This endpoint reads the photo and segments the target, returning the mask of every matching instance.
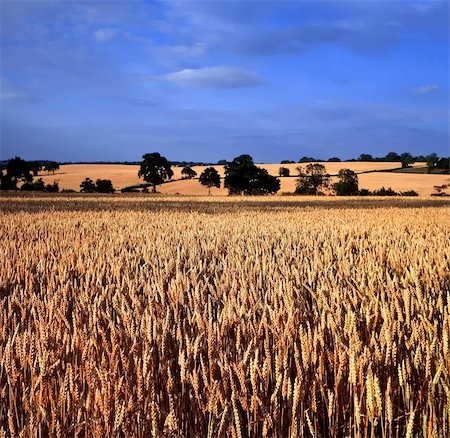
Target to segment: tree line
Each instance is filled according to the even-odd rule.
[[[329,176],[324,165],[319,163],[308,163],[305,168],[297,167],[298,177],[294,194],[303,195],[323,195],[325,190],[333,191],[337,196],[366,196],[370,195],[379,196],[392,196],[396,195],[411,196],[418,196],[414,190],[398,193],[390,188],[382,188],[373,192],[366,189],[359,190],[358,175],[350,169],[341,169],[338,174],[338,181],[331,185]],[[277,193],[280,189],[280,179],[268,173],[266,169],[256,166],[251,156],[245,154],[237,157],[224,166],[224,179],[223,184],[228,190],[228,195],[267,195]],[[149,154],[145,154],[138,173],[146,182],[152,186],[154,193],[157,186],[171,180],[173,174],[170,161],[156,152]],[[209,192],[212,187],[221,187],[221,177],[215,168],[207,167],[199,177],[199,183],[209,188]],[[182,171],[183,178],[192,179],[198,174],[189,167],[184,167]],[[290,176],[289,168],[279,167],[279,176]]]
[[[421,162],[426,164],[429,174],[435,169],[449,169],[450,165],[450,157],[439,157],[435,152],[425,156],[421,155],[415,156],[408,152],[405,152],[401,154],[394,152],[390,152],[383,157],[374,157],[370,154],[361,154],[358,158],[344,160],[352,162],[354,161],[369,162],[400,162],[403,169],[410,167],[415,163]],[[303,156],[297,163],[326,162],[341,162],[342,160],[338,157],[332,157],[327,160],[316,159],[312,157]],[[282,160],[279,164],[294,164],[297,162],[290,160]]]
[[[325,191],[332,192],[339,196],[372,195],[384,196],[395,195],[417,195],[414,191],[397,193],[390,188],[371,192],[366,189],[359,190],[358,175],[350,169],[341,169],[337,175],[338,181],[332,184],[324,165],[319,162],[312,162],[303,167],[297,167],[297,177],[295,194],[302,195],[323,195]],[[223,185],[228,191],[228,195],[268,195],[277,193],[280,189],[280,178],[270,175],[266,169],[256,166],[251,156],[243,154],[224,164],[224,172]],[[18,156],[8,161],[0,173],[0,190],[18,190],[18,184],[22,183],[21,190],[34,191],[59,192],[58,182],[46,185],[41,178],[33,181],[40,171],[54,172],[60,168],[57,162],[45,162],[25,161]],[[155,194],[157,186],[172,180],[173,174],[172,163],[158,152],[154,152],[143,155],[137,175],[147,183],[135,187],[143,188],[145,192],[149,185]],[[88,177],[80,183],[80,191],[86,193],[113,193],[116,191],[110,179],[97,179],[96,183]],[[213,187],[220,188],[222,182],[218,171],[213,167],[206,167],[198,178],[200,184],[208,189],[209,195]],[[435,154],[430,154],[427,158],[427,164],[430,171],[448,163],[448,158],[440,158]],[[197,177],[197,172],[189,166],[184,166],[181,171],[182,179],[192,179]],[[406,153],[398,156],[406,162],[405,167],[411,166],[415,160],[410,154]],[[290,176],[290,169],[286,167],[280,167],[278,173],[281,178]],[[391,152],[384,158],[391,160],[397,157]],[[121,191],[134,191],[132,187]],[[281,163],[287,163],[286,159]],[[73,190],[62,190],[67,192]]]
[[[59,188],[57,183],[49,184],[45,185],[44,181],[40,177],[37,181],[33,182],[34,176],[36,176],[42,171],[46,171],[47,173],[54,172],[60,168],[58,162],[48,161],[41,162],[37,161],[26,161],[19,157],[15,157],[7,161],[5,166],[0,169],[0,190],[18,190],[18,183],[23,183],[21,189],[29,191],[39,191],[58,192]]]

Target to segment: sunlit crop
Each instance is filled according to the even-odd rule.
[[[203,201],[141,198],[124,208],[118,208],[125,197],[97,198],[106,205],[95,209],[95,196],[90,209],[74,208],[69,198],[49,199],[10,198],[10,208],[0,213],[0,436],[159,437],[166,436],[199,437],[348,437],[446,437],[450,435],[450,219],[447,208],[438,203],[419,208],[400,200],[396,206],[350,208],[324,200],[308,206],[305,201],[279,200],[274,208],[267,199],[245,201],[224,198],[214,204]]]

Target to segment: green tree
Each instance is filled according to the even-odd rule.
[[[49,192],[59,192],[59,184],[55,181],[51,184],[47,184],[44,191]]]
[[[94,183],[90,178],[86,177],[84,181],[81,182],[80,187],[80,191],[83,192],[87,193],[91,193],[96,191],[96,187]]]
[[[289,168],[284,167],[280,167],[278,172],[280,177],[288,177],[290,176],[290,172]]]
[[[186,166],[182,169],[181,173],[185,178],[190,179],[194,178],[197,174],[197,172],[190,167],[188,166]]]
[[[7,175],[6,170],[4,174],[3,169],[1,170],[0,171],[0,190],[13,190],[18,188],[14,185],[14,184],[10,176]]]
[[[437,154],[435,153],[429,154],[431,155],[426,156],[426,160],[428,172],[429,174],[435,168],[439,160],[439,158]]]
[[[395,152],[389,152],[384,158],[385,161],[390,162],[397,162],[401,161],[401,158],[399,154]]]
[[[328,162],[341,162],[341,159],[338,157],[332,157],[328,159]]]
[[[358,159],[360,161],[373,161],[373,156],[369,154],[361,154]]]
[[[47,162],[44,167],[44,171],[47,171],[47,173],[53,172],[53,174],[56,173],[54,172],[60,168],[59,163],[55,162],[50,161],[52,162]]]
[[[254,163],[252,157],[249,155],[242,155],[237,157],[225,167],[225,176],[224,185],[228,190],[229,194],[241,194],[245,195],[268,194],[276,193],[280,187],[279,179],[273,176],[268,174],[267,170],[258,168]]]
[[[115,192],[115,188],[114,188],[111,180],[107,179],[97,179],[96,182],[95,187],[95,191],[99,193],[113,193]]]
[[[359,191],[358,178],[357,174],[353,171],[349,169],[340,169],[338,175],[339,181],[333,184],[333,188],[338,196],[351,196],[358,195]]]
[[[411,167],[411,165],[415,162],[415,158],[409,153],[407,152],[400,154],[400,159],[402,167],[402,168],[406,168]]]
[[[387,188],[384,187],[384,186],[379,189],[374,191],[373,194],[375,196],[398,196],[399,194],[398,192],[394,191],[391,187]]]
[[[441,157],[436,164],[436,168],[446,170],[448,173],[450,166],[450,157]]]
[[[207,167],[201,174],[199,178],[199,180],[200,184],[206,187],[208,187],[208,194],[210,194],[211,187],[215,187],[220,188],[221,183],[220,176],[217,170],[216,169],[212,167]]]
[[[233,159],[233,161],[225,166],[225,172],[224,187],[228,189],[229,194],[245,194],[249,189],[250,181],[254,174],[256,166],[254,165],[252,157],[249,155],[244,154]]]
[[[9,160],[6,165],[6,172],[2,179],[2,189],[7,190],[16,190],[18,182],[23,182],[25,183],[33,181],[33,176],[31,170],[30,164],[26,161],[19,157],[14,158]]]
[[[322,194],[321,189],[329,187],[329,176],[326,172],[326,169],[324,165],[317,163],[312,163],[307,165],[305,171],[302,167],[298,167],[299,177],[297,180],[297,184],[296,188],[295,193],[303,195],[317,195]]]
[[[138,173],[138,177],[142,177],[148,183],[152,184],[153,189],[153,193],[156,193],[156,186],[161,184],[167,180],[171,179],[173,175],[170,162],[167,159],[156,152],[143,155],[143,160],[140,166],[140,169]]]
[[[38,178],[35,182],[26,182],[22,185],[21,190],[28,191],[44,191],[45,189],[45,184],[42,178]]]
[[[305,163],[318,161],[312,157],[303,156],[298,162],[301,163]]]
[[[256,169],[253,176],[249,182],[249,188],[246,193],[250,195],[266,195],[273,194],[279,191],[280,187],[280,180],[276,177],[269,174],[267,170],[263,168],[259,168],[255,166]]]
[[[31,172],[33,173],[33,176],[37,176],[40,171],[42,171],[43,167],[41,163],[40,162],[32,161],[30,162],[29,163]]]

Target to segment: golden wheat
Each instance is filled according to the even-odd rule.
[[[9,197],[0,213],[0,436],[240,437],[447,436],[450,422],[450,218],[445,204],[432,202],[419,208],[401,199],[386,205],[355,208],[358,201],[344,200],[337,206],[327,199],[310,201],[227,198],[205,199],[102,197]]]

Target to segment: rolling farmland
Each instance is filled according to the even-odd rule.
[[[140,166],[132,165],[110,164],[77,164],[73,165],[62,165],[58,172],[48,175],[44,172],[41,176],[46,183],[58,182],[61,189],[79,190],[81,181],[88,176],[94,181],[98,178],[111,180],[116,189],[120,189],[124,187],[144,182],[136,176]],[[433,186],[450,183],[450,175],[375,173],[364,173],[359,176],[361,188],[366,188],[371,190],[380,188],[381,186],[390,187],[397,191],[416,190],[420,195],[429,196],[433,191]],[[174,174],[173,181],[157,187],[159,192],[167,194],[200,195],[206,195],[208,192],[207,188],[201,186],[197,180],[189,180],[175,181],[181,178],[181,167],[173,167]],[[376,170],[390,169],[401,166],[399,163],[373,162],[333,162],[329,163],[323,163],[330,174],[337,174],[341,168],[349,168],[358,173]],[[273,175],[278,175],[278,170],[281,166],[289,168],[292,175],[296,175],[296,168],[301,164],[262,164],[258,165],[265,168]],[[293,192],[295,188],[295,177],[281,178],[281,192]],[[216,195],[224,195],[228,192],[223,187],[220,189],[213,188],[211,194]],[[199,166],[192,167],[199,175],[206,168]],[[223,177],[223,166],[214,166],[219,172]]]

